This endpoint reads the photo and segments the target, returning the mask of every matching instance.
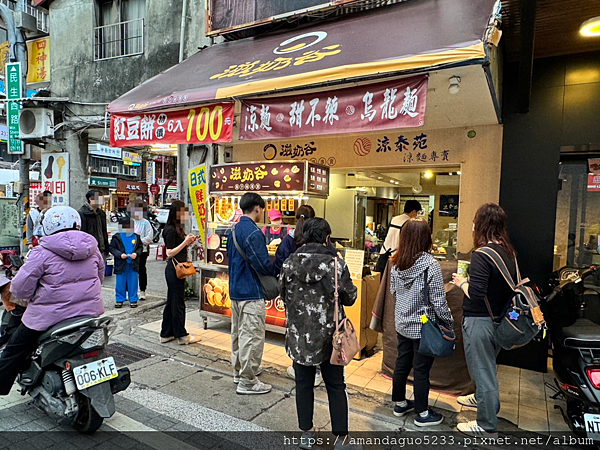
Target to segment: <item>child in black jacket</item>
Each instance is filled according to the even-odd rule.
[[[112,237],[109,250],[114,257],[114,271],[116,275],[116,301],[115,308],[121,308],[128,294],[131,308],[136,308],[138,299],[138,285],[139,259],[143,250],[143,245],[140,236],[134,233],[134,227],[130,218],[126,218],[121,220],[119,224],[119,232]]]

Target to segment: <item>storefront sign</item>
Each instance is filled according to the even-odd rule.
[[[201,107],[162,112],[139,114],[112,114],[111,119],[111,137],[110,141],[112,146],[132,146],[158,144],[224,143],[222,142],[231,142],[232,136],[234,108],[234,103],[221,103]]]
[[[132,193],[147,194],[148,187],[145,183],[128,181],[118,180],[117,185],[117,191],[120,193]]]
[[[0,142],[7,142],[8,140],[9,133],[8,131],[8,127],[5,125],[0,125]]]
[[[88,147],[89,154],[94,156],[112,159],[122,160],[122,150],[121,148],[106,146],[108,145],[96,144],[90,144]]]
[[[123,161],[124,165],[135,166],[140,166],[142,161],[141,157],[138,153],[126,151],[123,151]]]
[[[426,76],[420,76],[385,83],[304,95],[255,101],[241,100],[242,106],[239,140],[262,140],[341,133],[355,133],[386,129],[419,127],[424,125],[428,80]]]
[[[113,188],[117,188],[117,179],[115,178],[99,177],[90,177],[89,181],[89,185],[92,186],[100,187]]]
[[[14,102],[7,102],[7,123],[9,131],[8,150],[8,154],[24,154],[22,141],[19,138],[20,131],[19,124],[19,111],[21,107],[20,103]],[[7,74],[6,79],[6,95],[8,100],[21,98],[22,94],[22,87],[21,64],[20,62],[6,64],[5,74]]]
[[[160,192],[160,186],[156,184],[152,184],[149,189],[149,190],[152,195],[158,195]]]
[[[156,178],[155,163],[154,161],[148,161],[146,164],[146,180],[147,184],[153,184],[156,182]]]
[[[597,175],[600,175],[600,158],[590,158],[588,159],[589,169],[590,173]]]
[[[43,192],[43,183],[41,182],[30,182],[29,187],[29,200],[30,206],[36,207],[38,206],[37,201],[37,196]],[[11,197],[13,195],[8,195],[8,191],[7,193],[7,197]]]
[[[588,183],[587,190],[590,192],[600,192],[600,175],[590,174],[588,174]]]
[[[194,215],[196,219],[199,231],[199,241],[204,246],[206,235],[206,224],[207,216],[206,211],[207,191],[206,168],[206,163],[192,168],[189,171],[188,179],[189,183],[189,193],[193,208]],[[202,260],[204,259],[204,255],[202,255]]]
[[[27,41],[28,64],[27,83],[31,83],[50,82],[50,38],[36,39],[38,40]]]
[[[66,151],[62,153],[42,153],[42,178],[44,190],[52,192],[53,206],[69,206],[69,155]]]
[[[257,163],[228,164],[211,167],[209,185],[210,192],[238,193],[262,191],[267,192],[309,192],[321,195],[329,195],[329,171],[327,167],[297,162],[264,162],[263,164]]]

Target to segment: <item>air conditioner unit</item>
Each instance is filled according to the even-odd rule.
[[[110,173],[109,167],[101,167],[101,172],[104,173]]]
[[[20,130],[19,139],[36,139],[54,136],[54,117],[53,110],[45,108],[24,108],[19,111],[19,124]]]
[[[111,169],[111,173],[115,174],[119,174],[120,173],[119,168],[118,166],[112,166]]]
[[[131,168],[129,171],[129,175],[132,176],[137,176],[137,169]]]

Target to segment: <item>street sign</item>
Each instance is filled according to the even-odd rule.
[[[150,193],[153,195],[157,195],[160,191],[160,187],[156,184],[152,184],[150,187]]]
[[[20,103],[16,102],[8,102],[7,123],[9,131],[8,142],[8,154],[24,154],[22,141],[19,138],[19,111],[21,107]],[[7,63],[5,71],[6,77],[6,90],[7,100],[16,99],[21,98],[22,90],[21,63],[17,62],[14,63]]]

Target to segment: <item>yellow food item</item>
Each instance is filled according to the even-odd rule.
[[[207,300],[211,306],[215,306],[215,298],[214,300],[215,294],[213,292],[209,292],[207,295]]]
[[[277,179],[274,183],[274,186],[278,188],[281,186],[281,182],[278,180]]]
[[[215,287],[217,282],[216,279],[210,279],[208,282],[210,286]]]
[[[289,175],[285,175],[284,177],[284,181],[286,182],[290,182],[291,181],[291,177]]]
[[[223,301],[223,295],[219,293],[215,293],[214,296],[214,302],[216,306],[222,306],[223,304],[222,299]]]
[[[300,172],[300,168],[299,170],[298,166],[294,165],[291,170],[293,174],[294,173],[298,173]]]
[[[276,175],[279,173],[277,169],[275,168],[273,168],[271,172],[271,174],[275,176]]]
[[[223,289],[221,285],[219,285],[214,288],[214,292],[217,293],[221,294],[223,293]]]
[[[203,288],[205,292],[208,295],[211,291],[212,293],[212,286],[209,284],[205,284],[205,286]]]
[[[220,171],[221,174],[224,174],[225,172],[224,168],[221,168]]]
[[[231,309],[232,303],[231,304],[231,299],[227,295],[224,305],[224,307],[228,309]]]

